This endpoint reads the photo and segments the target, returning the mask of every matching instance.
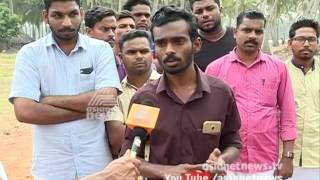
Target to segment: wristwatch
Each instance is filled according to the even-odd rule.
[[[283,154],[281,155],[286,158],[293,159],[294,157],[294,153],[291,151],[289,151]]]

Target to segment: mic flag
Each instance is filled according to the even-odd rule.
[[[132,104],[131,108],[130,109],[126,123],[129,128],[134,130],[132,131],[133,139],[133,143],[131,149],[130,157],[132,158],[136,158],[136,156],[143,157],[144,157],[144,149],[145,143],[147,139],[147,134],[150,134],[151,132],[154,128],[156,124],[157,119],[159,115],[160,109],[155,107],[152,107],[153,105],[152,101],[144,101],[143,104]]]
[[[145,105],[137,104],[132,104],[126,123],[128,127],[132,129],[136,127],[140,127],[146,130],[149,135],[154,127],[155,127],[157,119],[159,115],[160,109],[158,108]]]

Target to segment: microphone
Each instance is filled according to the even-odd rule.
[[[141,153],[141,151],[144,144],[147,139],[147,135],[151,133],[155,126],[160,110],[159,108],[155,107],[153,102],[149,100],[145,100],[140,104],[132,104],[131,108],[130,109],[126,123],[127,126],[131,129],[133,129],[132,133],[134,138],[133,137],[133,142],[130,155],[131,158],[136,158],[140,151]]]
[[[133,133],[134,140],[133,141],[132,148],[131,146],[130,158],[136,158],[144,144],[144,143],[147,139],[147,133],[145,129],[138,127],[136,127],[134,128],[132,133]]]

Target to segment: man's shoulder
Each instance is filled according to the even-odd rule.
[[[223,91],[225,93],[230,95],[232,91],[229,85],[227,84],[222,80],[212,76],[206,75],[206,76],[208,83],[209,86],[211,90],[216,90]]]
[[[217,64],[221,64],[227,62],[227,60],[229,60],[235,57],[233,55],[231,50],[229,53],[219,58],[212,62],[214,63],[215,62]]]
[[[261,59],[262,59],[269,63],[270,64],[271,64],[278,67],[284,67],[286,63],[286,61],[281,59],[280,57],[273,55],[272,55],[265,53],[261,52]]]
[[[157,89],[160,79],[160,78],[158,79],[154,79],[147,82],[143,87],[139,88],[136,94],[142,94],[155,93]]]
[[[46,45],[47,39],[49,35],[47,35],[39,39],[24,45],[19,51],[23,51],[35,49],[40,50],[39,48],[45,47]]]
[[[47,35],[35,41],[29,43],[23,46],[18,52],[16,57],[17,59],[18,60],[22,58],[22,59],[29,58],[27,59],[32,59],[38,57],[43,54],[44,54],[47,49],[48,42],[47,41],[48,35]]]
[[[220,67],[222,65],[226,63],[229,63],[227,62],[231,59],[230,58],[234,57],[231,55],[231,52],[217,59],[209,64],[207,68],[208,69],[216,67]]]
[[[111,49],[111,47],[107,42],[100,40],[89,37],[83,34],[80,34],[79,32],[79,36],[82,42],[83,41],[89,48],[87,49],[95,49],[91,47],[93,46],[94,47],[100,47],[98,46],[104,47],[108,47],[108,45]]]
[[[155,79],[157,80],[153,80],[146,83],[143,87],[139,88],[132,98],[132,99],[140,101],[143,101],[143,99],[152,99],[156,98],[157,94],[157,89],[160,79]]]

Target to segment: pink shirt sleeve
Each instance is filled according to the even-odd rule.
[[[280,62],[277,64],[279,65],[280,75],[280,81],[277,96],[278,104],[281,112],[280,119],[280,134],[282,141],[293,140],[297,137],[296,120],[296,115],[294,99],[292,86],[290,77],[288,73],[288,71],[284,63]]]
[[[220,65],[218,62],[218,60],[217,60],[213,62],[208,65],[205,71],[205,74],[208,75],[216,77],[218,76],[220,68],[219,69]]]

